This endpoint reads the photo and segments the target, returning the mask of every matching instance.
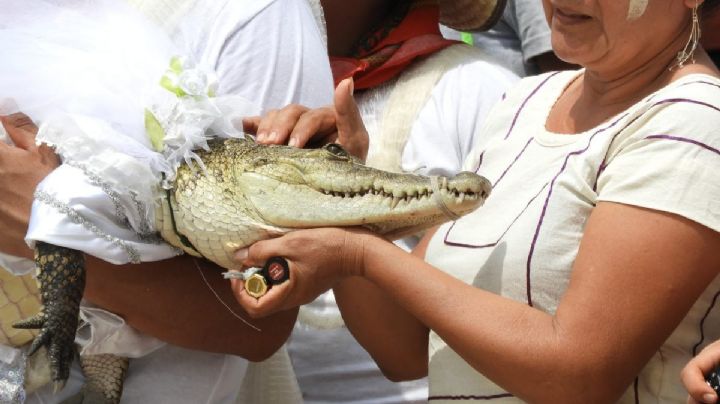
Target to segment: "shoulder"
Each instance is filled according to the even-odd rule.
[[[465,93],[469,91],[476,91],[480,96],[484,92],[493,92],[501,90],[504,93],[519,81],[519,77],[508,69],[498,64],[483,52],[472,47],[473,52],[464,57],[444,74],[438,84],[438,87],[446,86],[461,90]]]
[[[720,129],[720,79],[708,75],[697,74],[683,77],[648,97],[635,108],[629,111],[629,126],[634,128],[635,137],[653,135],[649,132],[656,132],[668,135],[675,134],[699,139],[706,138],[717,144],[720,139],[717,134]]]
[[[699,107],[705,107],[716,110],[720,109],[720,78],[715,77],[703,74],[693,74],[684,77],[672,83],[655,94],[650,100],[651,103],[674,104],[686,104],[695,105]]]

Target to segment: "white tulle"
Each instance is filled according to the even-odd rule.
[[[96,236],[115,245],[124,240],[137,244],[146,242],[146,235],[154,231],[154,204],[161,190],[159,184],[169,187],[178,166],[184,162],[194,162],[203,167],[194,150],[207,147],[208,136],[231,137],[242,136],[232,123],[243,116],[259,113],[254,103],[239,97],[212,97],[217,85],[214,74],[208,66],[198,65],[186,55],[184,43],[173,43],[166,33],[122,1],[110,0],[0,0],[0,49],[2,53],[0,64],[0,113],[23,111],[40,125],[37,141],[53,145],[65,164],[78,168],[88,184],[102,190],[88,206],[105,206],[101,209],[83,209],[83,195],[76,196],[55,186],[40,186],[37,190],[54,189],[58,192],[43,194],[44,199],[38,202],[52,207],[57,214],[68,216],[68,207],[75,207],[74,212],[84,212],[84,231],[72,217],[55,220],[32,219],[29,241],[42,240],[64,246],[64,240],[82,240],[75,232],[85,232],[85,240]],[[141,256],[119,259],[118,254],[105,256],[102,242],[90,253],[113,262],[128,262],[166,258],[178,252],[164,246],[157,253],[143,254],[158,245],[157,240],[147,241],[148,249],[138,248]],[[156,118],[165,135],[161,150],[153,146],[146,129],[146,112]],[[182,69],[168,74],[172,57],[183,57]],[[160,85],[162,77],[167,77],[183,96],[179,96]],[[128,223],[135,234],[128,237]],[[187,21],[188,31],[192,32],[192,21]],[[92,228],[104,230],[100,237]],[[42,211],[50,215],[47,207],[32,212]],[[95,212],[115,212],[104,216]],[[77,242],[68,241],[76,249]]]

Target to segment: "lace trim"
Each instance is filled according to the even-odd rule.
[[[120,247],[127,255],[131,263],[140,263],[141,259],[138,251],[124,241],[118,238],[104,232],[88,219],[65,203],[60,201],[48,193],[41,191],[36,191],[34,195],[37,200],[54,208],[69,218],[73,222],[80,225],[106,241]]]

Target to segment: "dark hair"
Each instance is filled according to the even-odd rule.
[[[720,0],[705,0],[701,6],[702,10],[701,11],[703,16],[707,16],[718,9],[720,5]]]

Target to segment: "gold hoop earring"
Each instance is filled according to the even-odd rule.
[[[695,63],[694,54],[697,48],[701,34],[701,30],[698,13],[699,4],[696,0],[696,4],[692,11],[692,22],[690,38],[689,39],[682,51],[677,54],[676,59],[673,65],[670,69],[671,70],[676,67],[682,68],[689,59],[691,63]]]

